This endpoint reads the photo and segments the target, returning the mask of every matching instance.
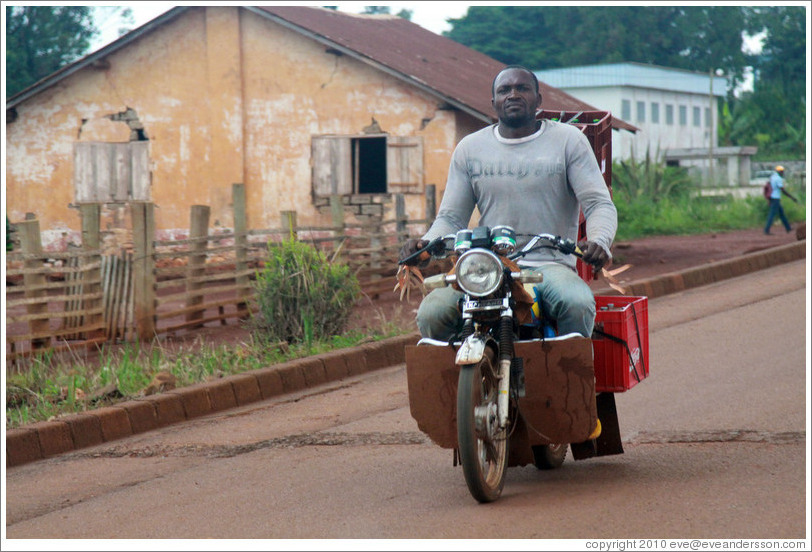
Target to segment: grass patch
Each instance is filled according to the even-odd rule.
[[[366,332],[354,331],[321,338],[313,338],[290,344],[271,340],[260,335],[252,334],[248,342],[232,345],[214,344],[199,340],[188,345],[172,348],[156,344],[130,343],[113,347],[103,346],[93,360],[80,359],[77,355],[54,355],[51,351],[32,358],[17,373],[7,366],[6,389],[6,428],[10,429],[63,415],[115,404],[142,395],[158,373],[171,373],[177,388],[279,364],[287,361],[380,340],[413,331],[382,319],[377,326]]]
[[[637,196],[630,199],[627,194],[614,193],[614,201],[618,211],[618,230],[615,241],[623,241],[657,235],[689,235],[763,227],[767,219],[769,204],[761,195],[739,199],[730,196],[702,197],[683,189],[678,193],[661,197]],[[788,190],[799,200],[797,204],[785,197],[781,202],[790,223],[806,221],[806,193],[799,183],[788,179],[787,184]]]

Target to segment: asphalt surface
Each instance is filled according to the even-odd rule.
[[[16,466],[178,423],[326,383],[403,363],[405,345],[415,343],[419,336],[414,333],[360,346],[297,360],[254,371],[228,377],[215,381],[177,389],[120,403],[113,406],[61,417],[55,420],[33,424],[6,431],[6,467]],[[627,295],[654,298],[717,282],[806,257],[806,240],[682,271],[625,284]],[[595,294],[615,295],[614,290],[599,290]]]
[[[414,539],[444,539],[437,549],[492,550],[494,539],[510,539],[518,548],[531,550],[736,549],[809,550],[809,499],[807,273],[805,258],[745,275],[649,300],[651,376],[630,391],[616,394],[624,454],[575,461],[569,452],[561,470],[538,470],[532,465],[509,468],[504,492],[498,502],[482,505],[472,498],[452,452],[430,441],[411,416],[406,367],[403,363],[9,469],[4,482],[7,548],[47,549],[50,545],[85,550],[111,549],[99,539],[117,539],[112,548],[154,549],[156,539],[172,539],[172,549],[361,549],[425,549]],[[371,539],[409,539],[383,546]],[[235,539],[218,545],[214,539]]]

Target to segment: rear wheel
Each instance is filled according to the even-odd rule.
[[[550,445],[540,445],[532,447],[534,458],[534,463],[537,468],[541,470],[547,470],[559,468],[563,463],[566,456],[568,444],[552,444]]]
[[[497,411],[497,376],[494,364],[494,354],[490,348],[486,348],[483,358],[477,364],[462,366],[459,377],[457,396],[457,430],[460,458],[467,486],[473,497],[480,502],[492,502],[499,498],[504,485],[508,458],[508,445],[507,430],[498,428]]]

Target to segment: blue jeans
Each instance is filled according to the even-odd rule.
[[[785,215],[780,199],[771,198],[767,221],[764,232],[768,234],[777,213],[787,232],[791,231],[791,227]]]
[[[595,314],[595,300],[591,289],[577,274],[574,270],[564,265],[552,263],[535,269],[543,274],[543,282],[536,285],[540,292],[543,312],[549,317],[556,321],[559,336],[575,332],[590,338],[594,326]],[[422,336],[445,341],[451,340],[461,329],[462,324],[459,301],[463,294],[449,286],[431,291],[422,301],[417,311],[417,326]]]

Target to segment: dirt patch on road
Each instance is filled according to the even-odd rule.
[[[782,227],[776,227],[770,235],[764,234],[762,229],[756,229],[685,236],[658,236],[617,243],[613,246],[614,267],[629,263],[633,267],[619,276],[619,280],[632,281],[655,276],[669,272],[682,270],[717,261],[728,259],[796,241],[796,230],[786,233]]]

